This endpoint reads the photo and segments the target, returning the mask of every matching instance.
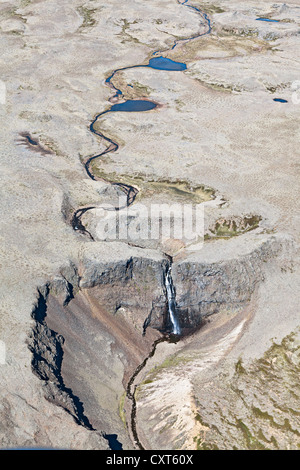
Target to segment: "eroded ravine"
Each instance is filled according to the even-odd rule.
[[[145,450],[139,439],[137,430],[136,421],[136,390],[137,386],[134,384],[135,380],[140,373],[144,368],[150,358],[154,356],[156,349],[158,344],[164,341],[167,341],[169,337],[164,336],[153,342],[151,350],[148,355],[143,361],[136,369],[128,382],[126,389],[126,398],[130,401],[131,405],[130,423],[130,430],[134,443],[138,448],[140,450]]]

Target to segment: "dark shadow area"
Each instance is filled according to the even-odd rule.
[[[118,435],[116,434],[104,434],[104,436],[103,436],[108,442],[111,450],[123,450],[122,444],[117,440]]]

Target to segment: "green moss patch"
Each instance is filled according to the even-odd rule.
[[[83,22],[80,28],[85,28],[94,26],[96,23],[96,21],[93,16],[96,12],[98,10],[94,9],[89,9],[83,6],[81,6],[77,8],[77,10],[78,12],[83,19]]]
[[[125,73],[119,72],[113,77],[113,84],[115,88],[121,90],[123,98],[127,100],[129,99],[144,98],[149,97],[153,89],[134,80],[128,82],[125,77]]]
[[[172,202],[185,203],[201,203],[213,199],[215,193],[213,189],[204,185],[193,185],[183,180],[170,180],[164,179],[152,180],[140,174],[135,175],[119,174],[115,172],[107,172],[104,170],[99,168],[97,161],[93,161],[91,164],[92,173],[98,178],[113,183],[121,183],[133,186],[140,190],[136,200],[139,200],[161,194],[171,198]]]
[[[300,446],[300,417],[299,400],[300,396],[299,387],[300,363],[300,333],[298,331],[285,337],[282,342],[278,344],[274,342],[264,356],[245,366],[240,359],[236,362],[234,375],[222,376],[222,381],[214,382],[211,386],[215,397],[209,408],[198,402],[197,406],[198,410],[195,420],[205,427],[205,434],[202,430],[195,438],[198,449],[205,450],[217,448],[224,449],[255,450],[298,450]]]
[[[221,58],[232,57],[263,52],[272,48],[268,41],[258,38],[256,32],[248,30],[243,31],[229,30],[223,30],[216,35],[213,33],[184,43],[172,50],[165,53],[165,55],[171,59],[187,63],[199,59],[209,58],[211,53],[211,57],[214,58],[220,57]]]
[[[218,219],[209,229],[204,238],[207,240],[217,238],[231,238],[258,228],[259,224],[262,219],[261,216],[255,215],[250,215],[248,216],[240,217],[222,218]]]

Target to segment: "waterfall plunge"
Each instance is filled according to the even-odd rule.
[[[167,270],[165,278],[165,283],[167,294],[168,306],[168,310],[172,327],[172,333],[176,335],[180,335],[181,331],[176,314],[176,313],[175,290],[173,284],[173,282],[171,274],[171,265]]]

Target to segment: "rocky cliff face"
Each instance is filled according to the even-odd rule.
[[[286,266],[261,282],[265,272],[263,260],[246,258],[258,248],[260,238],[246,238],[249,250],[239,248],[243,243],[237,232],[248,228],[239,226],[239,219],[228,219],[224,202],[228,201],[230,215],[257,214],[268,220],[269,228],[299,238],[299,229],[298,124],[299,107],[293,101],[297,92],[293,87],[299,78],[297,52],[299,8],[259,3],[253,9],[244,2],[221,2],[219,7],[208,1],[205,7],[214,28],[214,33],[170,50],[175,37],[191,37],[199,32],[201,20],[194,11],[173,0],[141,2],[93,2],[92,10],[81,1],[34,0],[18,2],[7,0],[1,3],[1,51],[5,65],[0,84],[1,153],[0,341],[5,347],[5,357],[0,357],[0,447],[38,446],[105,450],[107,442],[101,435],[85,426],[84,415],[94,429],[117,434],[124,446],[130,447],[118,409],[126,382],[132,371],[144,358],[163,325],[166,301],[162,280],[164,257],[149,250],[149,244],[139,251],[120,244],[95,242],[69,225],[74,210],[109,203],[116,207],[121,193],[103,181],[93,181],[87,177],[83,164],[89,157],[105,150],[105,143],[90,132],[89,125],[96,114],[108,109],[112,91],[104,85],[108,75],[118,68],[148,63],[150,52],[169,49],[168,58],[187,64],[187,71],[176,73],[140,67],[121,71],[113,78],[126,97],[147,97],[164,106],[147,113],[111,113],[99,122],[97,129],[119,144],[118,151],[94,161],[93,171],[99,178],[140,187],[141,202],[152,203],[154,194],[158,202],[198,202],[198,189],[214,188],[224,200],[217,216],[212,213],[208,243],[202,252],[173,262],[173,277],[181,319],[185,326],[198,325],[202,315],[210,315],[211,323],[227,305],[243,309],[255,286],[266,287],[259,301],[255,314],[257,325],[244,342],[262,355],[267,341],[275,336],[287,335],[299,322],[298,310],[299,270],[294,274]],[[281,20],[277,23],[257,22],[256,16],[267,16]],[[230,249],[231,240],[214,242],[213,238],[234,235],[235,247]],[[203,338],[202,331],[179,342],[179,346],[199,334]],[[163,384],[173,391],[173,384],[168,377]],[[46,304],[42,315],[38,302]],[[166,430],[165,443],[170,442],[170,434]],[[287,103],[273,102],[281,96]],[[208,423],[210,417],[203,413],[203,421]],[[146,413],[146,433],[150,434],[148,422]],[[153,274],[145,274],[149,264]],[[48,294],[40,287],[48,284]],[[148,326],[142,337],[145,319]],[[263,392],[270,387],[262,382]],[[153,400],[148,409],[153,413]],[[203,388],[200,382],[198,399]]]
[[[88,429],[93,429],[85,415],[84,416],[83,406],[78,397],[74,396],[72,390],[66,387],[61,372],[64,340],[63,336],[50,329],[45,320],[47,313],[47,300],[49,292],[48,286],[44,286],[43,293],[39,292],[38,302],[32,314],[33,318],[36,322],[29,339],[29,348],[32,353],[32,370],[39,378],[43,382],[44,394],[45,398],[56,405],[61,407],[74,417],[75,421]]]
[[[143,337],[143,322],[157,301],[165,304],[163,285],[163,273],[167,261],[159,256],[145,253],[129,249],[125,255],[119,256],[117,250],[114,261],[104,259],[100,260],[94,248],[90,254],[86,253],[78,267],[71,265],[64,268],[59,276],[50,283],[40,289],[38,301],[32,313],[34,324],[28,343],[32,356],[32,371],[41,379],[46,400],[62,408],[73,417],[76,423],[93,432],[99,431],[99,436],[115,434],[126,449],[132,447],[122,422],[119,417],[119,407],[126,384],[134,370],[147,355],[153,342],[160,334],[154,330],[150,331]]]
[[[176,295],[177,313],[181,326],[185,329],[185,333],[198,327],[204,318],[219,311],[222,306],[231,309],[243,307],[249,302],[256,285],[263,280],[263,266],[271,257],[275,256],[280,246],[280,241],[274,237],[266,235],[247,235],[240,244],[233,240],[227,240],[207,243],[201,251],[186,255],[180,260],[171,260],[155,251],[139,249],[133,249],[132,254],[115,261],[109,261],[87,258],[82,263],[79,284],[80,289],[89,289],[93,288],[97,295],[98,302],[112,315],[118,313],[123,315],[141,331],[143,327],[151,327],[164,332],[167,322],[167,303],[165,283],[165,276],[168,268],[172,263],[172,274]],[[238,245],[239,248],[235,257],[235,250]]]
[[[83,272],[79,284],[81,289],[88,289],[93,288],[97,295],[98,302],[111,314],[122,314],[142,332],[145,322],[155,328],[162,330],[163,328],[166,311],[166,299],[164,283],[164,274],[169,265],[169,261],[162,255],[158,255],[154,252],[147,256],[140,251],[139,255],[132,256],[115,262],[103,262],[96,260],[92,262],[88,259],[83,265]],[[155,317],[152,317],[152,312],[155,312]]]
[[[195,440],[196,447],[200,450],[209,449],[220,449],[225,450],[234,448],[248,450],[276,450],[281,449],[298,450],[300,445],[298,405],[299,401],[296,385],[299,379],[300,349],[300,333],[298,329],[280,342],[276,342],[265,352],[264,356],[246,365],[240,358],[235,362],[233,371],[226,370],[222,375],[211,378],[201,387],[201,406],[197,397],[198,411],[195,417],[199,425]],[[211,392],[212,388],[214,391],[213,398]]]
[[[187,331],[200,325],[203,318],[218,312],[223,307],[233,310],[245,307],[249,302],[256,285],[260,283],[264,278],[263,266],[279,250],[280,242],[274,237],[261,237],[259,243],[253,246],[252,251],[246,250],[235,257],[226,257],[226,250],[229,254],[233,247],[232,241],[225,241],[220,248],[215,244],[207,245],[207,251],[213,252],[215,247],[215,252],[212,258],[205,260],[205,254],[200,253],[178,262],[174,262],[172,269],[174,282],[176,289],[177,312],[182,326]],[[247,238],[251,246],[251,236]]]
[[[95,251],[85,253],[77,269],[73,264],[61,271],[61,276],[40,290],[38,302],[32,313],[35,323],[29,339],[29,347],[32,353],[32,370],[43,382],[44,394],[47,400],[63,408],[75,419],[76,423],[90,430],[101,430],[106,434],[117,433],[125,448],[130,448],[131,444],[118,416],[120,403],[130,376],[147,355],[154,340],[160,336],[157,330],[164,333],[167,322],[167,303],[165,287],[165,274],[171,261],[154,252],[128,248],[127,255],[119,257],[116,244],[115,259],[99,259]],[[177,296],[177,312],[184,335],[193,332],[202,324],[204,318],[225,309],[232,312],[244,309],[248,304],[255,287],[264,277],[264,263],[280,250],[281,242],[274,237],[264,236],[256,238],[252,236],[253,249],[249,251],[250,238],[234,260],[231,256],[231,243],[227,241],[223,243],[222,260],[218,260],[219,252],[214,251],[214,244],[208,244],[205,253],[195,253],[172,263],[173,281]]]

